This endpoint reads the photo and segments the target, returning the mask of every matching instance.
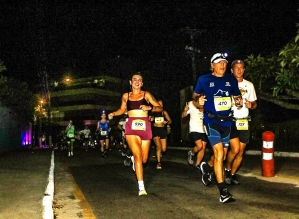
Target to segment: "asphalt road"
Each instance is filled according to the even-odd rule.
[[[164,219],[227,218],[299,218],[299,158],[275,158],[275,177],[261,177],[261,156],[253,155],[245,155],[244,162],[238,173],[241,184],[237,186],[233,185],[229,186],[230,193],[236,198],[236,202],[224,204],[219,203],[219,193],[215,181],[209,187],[202,185],[200,171],[187,164],[187,150],[168,150],[162,158],[162,170],[156,170],[156,163],[153,157],[155,151],[151,148],[151,155],[144,169],[144,177],[145,185],[148,195],[140,197],[137,195],[138,191],[137,182],[131,167],[125,167],[119,149],[115,148],[109,152],[109,157],[105,159],[101,158],[99,150],[87,151],[76,149],[73,157],[67,157],[65,152],[55,151],[55,184],[56,218],[63,219],[79,218],[136,219]]]

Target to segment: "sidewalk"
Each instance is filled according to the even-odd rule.
[[[48,183],[49,172],[51,156],[52,151],[48,149],[39,150],[41,149],[33,150],[25,149],[6,153],[0,155],[0,219],[41,219],[43,212],[42,200],[43,200],[46,187]]]
[[[51,160],[52,149],[38,149],[34,150],[24,149],[0,155],[0,219],[41,219],[44,211],[42,203],[48,182]],[[272,182],[291,183],[295,184],[299,187],[299,167],[298,163],[299,159],[296,157],[275,157],[275,177],[262,177],[261,172],[261,155],[250,155],[250,153],[257,154],[252,152],[247,151],[243,164],[238,174],[245,176],[254,176],[260,179]],[[59,188],[66,188],[63,193],[57,189],[55,196],[68,201],[67,206],[63,206],[64,216],[69,219],[67,216],[69,210],[80,212],[80,206],[76,197],[75,190],[78,189],[74,183],[71,175],[67,172],[67,168],[62,168],[60,163],[55,164],[55,176],[61,178],[54,182],[59,184]],[[185,158],[179,151],[177,156],[168,158],[174,162],[183,163],[187,165],[187,152]],[[190,148],[169,147],[168,150],[184,150],[186,151]],[[77,215],[77,218],[82,218],[82,215]],[[65,194],[69,197],[61,197]]]

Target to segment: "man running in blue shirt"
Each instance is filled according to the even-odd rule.
[[[220,202],[225,203],[230,202],[235,200],[231,194],[228,191],[227,187],[224,182],[224,177],[223,160],[226,155],[225,152],[229,146],[230,134],[232,123],[232,119],[233,117],[231,109],[232,105],[232,98],[234,98],[235,105],[238,107],[242,107],[242,100],[241,95],[236,78],[230,74],[226,74],[227,61],[225,55],[220,53],[215,53],[211,59],[211,63],[212,73],[201,76],[198,80],[192,98],[198,102],[198,107],[204,108],[204,117],[203,121],[206,133],[213,150],[214,156],[214,170],[219,191],[220,191]],[[208,185],[204,181],[211,181],[211,177],[208,170],[205,162],[202,162],[201,169],[203,174],[202,178],[203,184]]]

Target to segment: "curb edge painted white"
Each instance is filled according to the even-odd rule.
[[[295,157],[299,158],[299,153],[295,152],[286,152],[274,151],[274,156],[281,157]],[[245,150],[245,154],[252,155],[262,155],[262,151],[256,150]],[[188,147],[167,147],[167,149],[182,150],[190,150],[190,148]],[[209,151],[209,149],[205,149],[208,151]]]
[[[49,173],[48,184],[45,191],[43,201],[42,200],[43,208],[43,219],[52,219],[54,218],[53,205],[54,187],[54,150],[52,151],[51,160],[50,170]]]

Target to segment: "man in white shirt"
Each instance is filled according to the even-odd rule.
[[[189,101],[184,108],[184,110],[182,113],[182,118],[184,118],[188,115],[190,115],[189,126],[190,137],[195,144],[195,146],[191,149],[193,150],[188,151],[188,164],[193,165],[194,163],[194,157],[196,153],[197,155],[194,166],[199,169],[200,169],[200,164],[204,156],[205,151],[206,149],[206,145],[208,141],[204,128],[203,123],[203,112],[200,111],[194,104],[194,99],[193,101]],[[210,176],[207,180],[202,179],[204,185],[206,180],[211,181]]]
[[[87,125],[86,127],[85,125],[85,129],[81,131],[80,131],[83,135],[83,141],[85,145],[86,151],[88,151],[88,149],[90,138],[90,130]]]
[[[250,118],[249,111],[255,109],[257,106],[257,99],[255,90],[253,84],[243,78],[245,67],[243,60],[236,60],[232,62],[231,71],[238,81],[238,86],[240,90],[243,100],[243,107],[241,108],[233,105],[232,109],[235,120],[231,129],[230,142],[230,146],[229,151],[226,158],[225,169],[225,180],[226,184],[240,184],[237,180],[235,175],[242,162],[243,156],[244,151],[246,146],[249,142],[250,137],[249,122]]]

